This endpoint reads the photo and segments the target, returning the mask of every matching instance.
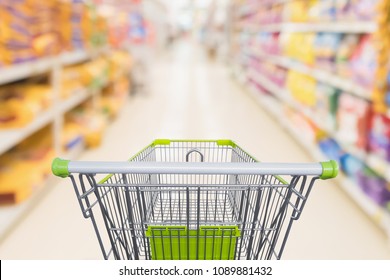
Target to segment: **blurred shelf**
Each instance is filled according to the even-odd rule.
[[[244,23],[241,27],[247,28],[251,33],[264,32],[323,32],[346,33],[374,33],[377,29],[377,22],[343,21],[336,21],[334,22],[321,22],[299,23],[276,23],[272,24],[250,23]]]
[[[12,230],[25,216],[42,197],[42,196],[54,182],[54,178],[50,178],[52,179],[48,179],[40,189],[34,191],[34,194],[27,200],[18,204],[14,205],[4,205],[0,206],[0,242],[4,240],[6,237]]]
[[[86,88],[82,89],[77,90],[70,95],[72,96],[62,102],[61,100],[61,104],[58,110],[58,112],[62,113],[62,114],[66,112],[80,104],[88,98],[92,93],[92,91]]]
[[[63,100],[59,98],[60,80],[55,78],[59,75],[61,70],[64,66],[76,64],[111,52],[110,47],[104,47],[91,50],[80,50],[63,53],[55,57],[43,58],[35,61],[24,63],[2,68],[0,68],[0,85],[2,85],[30,77],[38,74],[47,73],[54,76],[54,82],[52,94],[53,98],[51,106],[47,110],[40,113],[27,125],[23,128],[0,130],[0,155],[4,153],[28,137],[41,128],[53,122],[53,139],[60,139],[61,134],[62,118],[64,114],[84,101],[93,95],[98,96],[102,87],[108,84],[107,76],[96,78],[95,82],[91,87],[77,90],[67,98]],[[21,203],[14,205],[0,205],[0,241],[4,239],[18,224],[38,203],[50,190],[55,183],[59,182],[59,178],[49,175],[47,180],[41,184],[39,188],[35,189],[31,197]],[[69,151],[63,152],[60,145],[53,147],[59,156],[70,159],[76,159],[85,148],[83,141],[79,143],[75,144]]]
[[[12,129],[0,130],[0,155],[19,143],[21,141],[48,124],[54,120],[57,113],[63,114],[81,103],[85,100],[91,95],[91,91],[87,89],[77,90],[71,97],[59,103],[59,106],[52,107],[46,111],[39,114],[31,123],[26,126],[22,128]]]
[[[42,58],[29,62],[22,63],[4,67],[5,68],[0,68],[0,85],[2,85],[33,76],[45,73],[52,71],[56,63],[64,66],[72,64],[76,64],[81,62],[87,59],[91,56],[89,52],[84,50],[75,50],[77,51],[63,53],[57,56]]]
[[[358,149],[350,145],[343,142],[338,134],[334,131],[324,126],[322,121],[307,107],[300,104],[292,98],[290,93],[284,88],[278,86],[274,83],[259,73],[252,69],[248,69],[247,76],[263,87],[275,96],[281,101],[296,110],[302,113],[308,118],[312,120],[320,129],[324,131],[330,136],[336,140],[345,152],[349,153],[355,156],[366,163],[369,167],[385,179],[390,183],[390,164],[386,160],[382,159],[378,156],[374,155]]]
[[[80,49],[72,52],[66,52],[61,54],[60,57],[60,63],[65,66],[69,65],[74,64],[80,63],[90,58],[91,57],[90,53],[89,53],[85,50]]]
[[[337,75],[324,71],[307,66],[300,62],[295,61],[290,58],[282,56],[268,54],[261,51],[252,47],[246,52],[249,54],[265,60],[270,62],[276,65],[302,73],[312,77],[321,82],[326,83],[330,85],[352,94],[370,101],[371,99],[371,95],[369,90],[351,81],[344,78],[338,77]]]
[[[10,66],[5,67],[0,69],[0,85],[6,84],[12,82],[30,77],[36,75],[51,71],[54,64],[54,58],[48,57],[50,58],[44,58],[34,61],[17,64]]]
[[[49,176],[39,189],[34,190],[33,195],[28,199],[18,204],[12,205],[0,205],[0,242],[2,242],[8,235],[23,219],[40,201],[45,195],[49,193],[54,184],[58,183],[60,179],[54,176]],[[63,157],[71,160],[77,159],[80,155],[84,149],[84,144],[80,143],[71,150],[65,153]]]
[[[390,163],[385,160],[379,156],[362,150],[345,143],[343,143],[342,138],[336,134],[330,135],[335,139],[345,152],[349,153],[362,161],[370,168],[379,175],[383,177],[390,184]]]
[[[41,113],[29,124],[26,127],[14,129],[0,130],[0,154],[4,153],[9,149],[36,131],[48,124],[54,120],[55,113],[54,108],[48,110]]]
[[[256,13],[258,9],[260,6],[260,4],[262,8],[266,7],[270,7],[280,5],[285,4],[292,1],[293,0],[271,0],[267,1],[259,1],[255,4],[253,4],[253,2],[250,4],[240,4],[238,11],[238,14],[239,18],[242,18],[249,14],[251,14]],[[250,11],[255,11],[253,12]]]
[[[246,83],[241,83],[260,105],[284,127],[289,133],[315,160],[320,161],[328,160],[319,148],[318,146],[311,142],[304,139],[300,133],[291,125],[282,113],[280,102],[284,102],[261,93],[257,88],[251,87]],[[385,231],[390,240],[390,212],[385,208],[377,204],[364,194],[362,190],[350,179],[341,174],[336,179],[337,184],[351,197],[372,220],[381,228]],[[262,85],[268,90],[270,87]],[[247,75],[252,79],[251,74]]]
[[[70,149],[62,153],[64,154],[60,156],[66,159],[73,160],[77,159],[85,149],[85,145],[84,141],[80,141]]]

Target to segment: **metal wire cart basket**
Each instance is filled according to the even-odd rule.
[[[338,167],[335,161],[316,163],[260,163],[230,140],[203,141],[185,140],[161,140],[156,140],[129,160],[124,162],[86,162],[55,159],[52,166],[53,173],[58,176],[71,178],[84,217],[91,219],[103,254],[105,259],[200,260],[280,259],[293,222],[300,217],[311,189],[316,179],[327,179],[337,177]],[[107,174],[104,179],[97,183],[96,174]],[[288,175],[288,179],[279,176]]]

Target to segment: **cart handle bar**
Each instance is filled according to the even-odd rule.
[[[238,175],[307,175],[318,176],[322,179],[326,179],[335,178],[338,173],[338,164],[333,159],[327,162],[313,163],[265,163],[261,162],[245,163],[230,163],[180,162],[122,162],[103,162],[81,161],[71,161],[58,158],[54,158],[52,165],[52,171],[54,175],[65,178],[72,173],[97,174],[109,174],[113,173],[136,174],[220,174],[227,175],[231,174]]]

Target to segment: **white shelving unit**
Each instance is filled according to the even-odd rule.
[[[65,66],[79,63],[91,57],[91,53],[84,50],[76,50],[78,51],[64,53],[56,57],[51,57],[43,58],[33,61],[14,65],[3,68],[0,68],[0,85],[2,85],[19,80],[40,74],[47,73],[52,71],[55,63],[59,63],[60,65]]]
[[[91,92],[86,89],[71,94],[71,97],[65,100],[57,100],[59,95],[58,93],[52,92],[53,100],[52,106],[46,111],[41,113],[29,124],[22,128],[14,129],[0,130],[0,155],[19,143],[21,141],[49,123],[56,121],[56,117],[58,113],[63,114],[82,102],[90,96]],[[91,58],[95,55],[95,52],[89,52],[82,50],[78,50],[76,51],[62,54],[57,57],[45,58],[36,61],[15,65],[0,69],[0,85],[2,85],[41,74],[46,73],[53,76],[56,68],[59,67],[60,72],[62,67],[74,64],[80,63]],[[53,85],[53,92],[60,87],[57,85]]]
[[[7,236],[18,223],[44,196],[57,181],[59,181],[59,178],[53,177],[49,177],[40,189],[34,192],[34,194],[27,200],[22,203],[16,205],[8,206],[0,206],[0,243]],[[64,158],[71,159],[76,159],[81,153],[84,149],[84,144],[80,143],[65,155],[64,154]]]
[[[61,99],[59,93],[61,80],[59,79],[63,67],[80,63],[111,51],[107,48],[88,51],[80,50],[64,53],[55,57],[44,58],[34,61],[15,65],[4,68],[0,68],[0,86],[37,75],[42,74],[50,75],[52,82],[52,102],[50,107],[45,111],[37,115],[34,120],[25,127],[14,129],[0,130],[0,156],[40,129],[49,124],[53,124],[53,135],[54,142],[60,142],[64,114],[84,101],[95,94],[98,94],[99,90],[95,89],[81,89],[74,92],[66,99]],[[27,200],[16,205],[8,206],[0,206],[0,240],[2,240],[7,234],[40,199],[47,191],[48,186],[52,185],[55,179],[51,175],[46,183],[39,189]],[[84,149],[84,143],[78,144],[69,151],[64,154],[59,143],[54,143],[54,147],[58,155],[71,159],[75,159]]]
[[[344,151],[357,157],[390,183],[390,163],[384,159],[346,143],[333,127],[325,125],[313,109],[300,103],[294,99],[288,89],[284,86],[280,86],[269,79],[267,73],[259,72],[249,64],[251,58],[258,58],[261,63],[268,63],[301,73],[313,78],[317,81],[334,87],[340,90],[374,103],[372,96],[372,89],[367,89],[355,82],[314,66],[310,66],[286,56],[267,53],[264,49],[252,43],[261,35],[275,33],[321,33],[325,32],[351,34],[374,34],[385,28],[385,22],[376,19],[388,17],[383,11],[379,12],[376,18],[371,21],[340,21],[324,22],[316,21],[300,23],[296,22],[262,23],[258,16],[265,12],[273,6],[284,4],[292,0],[272,0],[260,2],[252,1],[237,1],[232,3],[232,21],[230,46],[231,52],[231,57],[238,58],[234,63],[235,74],[239,74],[238,80],[262,107],[280,123],[291,135],[300,144],[317,160],[324,160],[325,156],[314,140],[306,139],[297,133],[285,116],[284,106],[287,106],[293,110],[304,115],[309,119],[320,129],[336,140]],[[385,231],[390,241],[390,209],[380,206],[368,197],[354,181],[340,174],[336,180],[339,185],[376,224]],[[284,12],[280,10],[280,16],[287,21]],[[260,86],[250,86],[249,79]],[[390,108],[386,115],[390,117]]]
[[[264,86],[269,90],[279,95],[280,98],[286,103],[300,111],[305,113],[309,118],[314,119],[317,125],[337,140],[340,145],[344,148],[344,150],[358,157],[389,182],[390,182],[390,164],[384,160],[377,156],[369,153],[363,152],[343,143],[339,136],[333,131],[323,126],[319,120],[315,120],[315,118],[309,109],[301,105],[291,98],[291,94],[284,88],[280,88],[271,83],[265,78],[258,75],[251,75],[253,79],[257,79],[260,84]],[[270,55],[266,55],[262,52],[252,48],[249,52],[251,54],[282,67],[295,70],[305,74],[325,83],[344,90],[355,95],[363,98],[367,100],[371,100],[368,90],[365,89],[345,79],[343,79],[332,74],[306,66],[301,63],[295,62],[288,58],[284,57]]]
[[[43,58],[35,61],[18,64],[4,68],[0,68],[0,85],[2,85],[18,80],[41,74],[47,72],[51,71],[53,64],[56,59],[51,57],[47,58]]]
[[[18,129],[9,129],[0,131],[0,155],[2,154],[17,144],[21,141],[48,124],[54,120],[55,112],[52,108],[38,115],[30,124],[25,127]]]
[[[302,111],[303,108],[290,100],[287,96],[287,91],[280,88],[266,78],[252,71],[247,72],[247,80],[251,79],[259,83],[268,91],[273,94],[276,98],[268,96],[257,89],[249,86],[247,82],[241,76],[238,80],[257,102],[260,105],[282,125],[296,141],[304,147],[315,160],[320,161],[328,160],[319,148],[313,143],[304,139],[296,130],[292,129],[292,126],[285,117],[282,112],[281,103],[287,104],[295,109],[308,114],[308,110]],[[338,184],[365,212],[374,221],[385,231],[390,241],[390,212],[386,209],[378,205],[366,196],[353,181],[340,174],[336,180]]]
[[[60,63],[65,66],[73,64],[76,64],[86,60],[90,58],[92,55],[91,53],[84,50],[78,50],[71,52],[67,52],[60,55],[59,58]]]
[[[334,22],[329,22],[307,23],[286,23],[264,24],[262,25],[245,23],[242,27],[250,32],[254,33],[261,32],[325,32],[348,33],[371,33],[377,31],[377,24],[374,22],[353,22],[338,21]]]
[[[370,92],[363,87],[351,81],[325,71],[307,66],[300,62],[295,61],[292,59],[287,57],[274,55],[266,54],[260,50],[253,48],[247,50],[248,54],[252,55],[279,66],[289,69],[297,71],[312,77],[318,81],[323,82],[330,85],[367,100],[371,100]]]

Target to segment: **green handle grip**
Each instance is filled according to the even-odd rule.
[[[321,163],[323,170],[322,174],[320,177],[320,179],[327,180],[325,179],[330,179],[334,178],[338,175],[339,167],[336,161],[335,160],[331,160],[327,162],[321,162]]]
[[[60,177],[64,178],[69,176],[68,165],[70,161],[58,158],[55,158],[52,163],[52,173],[57,176]]]

